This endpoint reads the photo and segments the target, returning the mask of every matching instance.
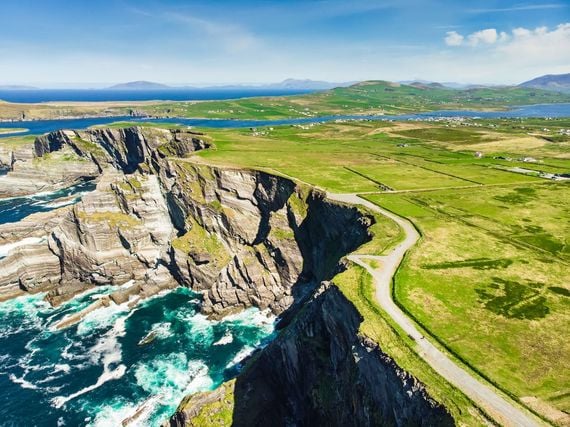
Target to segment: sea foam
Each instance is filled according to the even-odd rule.
[[[111,330],[104,334],[90,350],[92,363],[103,363],[103,372],[98,378],[95,384],[83,388],[78,391],[67,396],[57,396],[52,399],[52,406],[59,409],[69,401],[98,388],[109,381],[121,378],[125,373],[127,369],[125,365],[119,363],[122,358],[121,346],[118,339],[126,334],[126,321],[133,312],[130,312],[127,316],[121,317],[116,320]],[[119,364],[114,368],[111,366]]]

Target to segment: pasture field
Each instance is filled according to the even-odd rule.
[[[306,128],[289,126],[272,129],[208,130],[216,149],[196,154],[195,159],[208,163],[261,169],[292,177],[332,192],[354,192],[413,221],[424,236],[406,259],[396,277],[394,293],[397,302],[436,340],[476,372],[541,415],[559,424],[564,423],[570,410],[570,373],[566,366],[570,353],[567,326],[570,322],[570,209],[566,201],[570,199],[570,181],[555,181],[505,170],[516,166],[556,173],[569,173],[570,169],[564,142],[549,142],[538,136],[530,136],[516,124],[504,130],[487,121],[478,121],[454,131],[451,123],[391,123],[361,122],[321,124]],[[358,289],[351,289],[361,278],[351,284],[341,275],[342,288],[359,307],[364,316],[363,332],[372,334],[378,319]],[[388,236],[365,253],[381,253],[382,248],[397,241],[397,236],[387,223],[377,227],[376,234],[381,236],[384,229]],[[481,143],[494,147],[479,158],[474,155]],[[536,158],[534,164],[522,161],[523,156]],[[377,331],[373,339],[382,340]],[[445,135],[450,126],[451,137]]]
[[[421,193],[366,195],[367,199],[412,220],[422,232],[422,240],[410,253],[395,279],[394,296],[398,303],[422,326],[442,344],[489,380],[552,420],[562,420],[570,409],[570,373],[567,368],[570,346],[568,339],[568,325],[570,321],[570,287],[568,281],[570,266],[570,210],[565,202],[570,196],[570,186],[564,182],[529,186],[498,186],[469,189],[440,190]]]
[[[524,133],[514,136],[513,132],[506,135],[493,129],[460,129],[463,134],[481,133],[484,139],[498,146],[498,151],[485,151],[482,158],[475,157],[476,150],[467,142],[454,142],[451,148],[448,141],[411,138],[408,131],[416,130],[436,136],[448,129],[441,124],[414,123],[413,128],[407,123],[358,121],[354,122],[318,124],[307,126],[286,126],[271,128],[222,130],[223,129],[207,129],[217,148],[198,154],[204,161],[218,164],[271,170],[276,173],[293,177],[331,192],[341,192],[410,191],[448,188],[477,187],[483,185],[505,185],[544,183],[544,179],[507,170],[518,167],[557,173],[570,173],[570,162],[547,146],[565,144],[546,142],[538,137],[529,137]],[[511,139],[520,138],[515,151],[504,151],[500,142],[507,137],[505,147],[510,149]],[[541,163],[526,163],[517,159],[530,156],[540,157]],[[406,130],[407,136],[400,135],[402,129]]]

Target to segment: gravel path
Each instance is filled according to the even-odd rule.
[[[355,194],[327,194],[330,199],[351,204],[362,205],[395,221],[403,230],[406,238],[396,246],[389,255],[381,256],[351,255],[347,258],[366,269],[373,277],[376,283],[376,297],[379,304],[406,333],[415,340],[417,344],[416,351],[433,369],[481,407],[500,424],[506,426],[538,426],[542,424],[532,415],[514,405],[489,386],[477,380],[465,370],[459,366],[420,333],[413,322],[394,302],[390,290],[391,280],[402,260],[404,255],[419,239],[419,234],[410,222],[359,197]],[[367,259],[373,259],[380,263],[380,268],[374,268],[367,263]]]

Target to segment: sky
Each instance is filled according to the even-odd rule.
[[[0,84],[32,84],[48,87],[72,85],[95,86],[102,84],[141,80],[178,84],[268,83],[294,78],[344,82],[376,79],[397,81],[421,79],[444,82],[507,84],[518,83],[543,74],[570,73],[570,0],[521,1],[503,0],[460,1],[456,0],[280,0],[215,1],[171,0],[94,0],[88,1],[58,0],[19,0],[3,2],[0,8]]]

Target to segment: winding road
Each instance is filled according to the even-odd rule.
[[[504,426],[538,426],[542,424],[531,415],[507,400],[488,385],[481,382],[451,360],[449,356],[433,345],[416,327],[414,323],[393,301],[391,293],[391,281],[406,252],[419,240],[419,234],[410,222],[354,194],[336,194],[328,193],[328,199],[356,205],[362,205],[393,220],[401,227],[405,234],[405,238],[388,255],[382,256],[358,255],[349,255],[348,259],[366,269],[372,276],[376,283],[376,297],[379,305],[417,344],[416,351],[435,371],[460,390],[489,414],[495,421]],[[373,268],[366,260],[375,260],[381,264],[379,268]]]

